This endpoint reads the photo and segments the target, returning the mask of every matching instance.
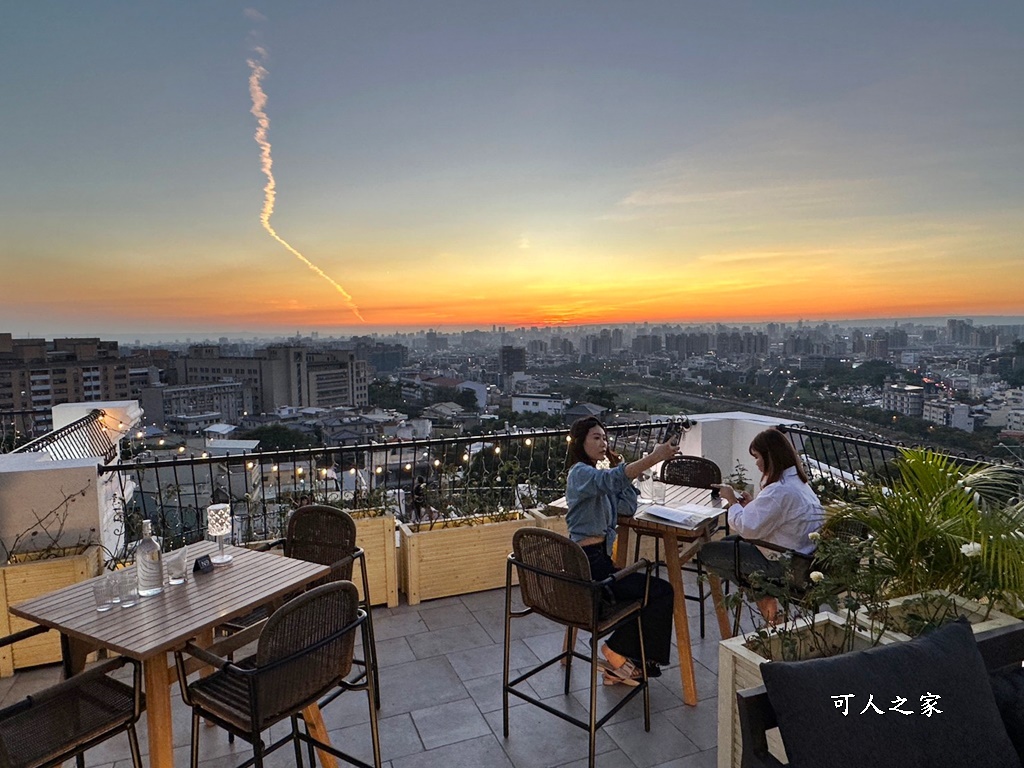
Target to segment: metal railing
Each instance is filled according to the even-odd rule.
[[[949,456],[962,466],[984,466],[992,464],[991,460],[981,456],[971,457],[964,453],[956,453],[926,446],[884,442],[864,435],[852,435],[836,431],[813,429],[796,425],[782,425],[778,427],[786,434],[802,458],[811,475],[828,483],[828,491],[841,498],[847,497],[852,489],[868,481],[891,486],[899,475],[894,462],[905,448],[924,448]]]
[[[317,448],[134,461],[101,467],[100,474],[113,473],[121,490],[120,503],[126,542],[137,539],[142,519],[152,519],[155,533],[166,538],[171,548],[204,538],[206,526],[206,507],[216,502],[232,505],[234,541],[242,543],[281,536],[289,512],[305,503],[328,503],[363,515],[390,513],[403,520],[422,520],[441,527],[453,518],[484,514],[498,517],[554,500],[565,493],[568,429],[541,429],[453,438],[412,440]],[[608,426],[611,449],[631,460],[652,449],[666,424],[655,422]]]

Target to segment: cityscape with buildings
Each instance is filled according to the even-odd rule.
[[[726,406],[775,413],[781,421],[809,419],[844,430],[945,446],[998,459],[999,450],[1024,440],[1024,323],[983,324],[966,318],[942,322],[889,321],[884,326],[807,322],[748,325],[675,325],[643,323],[603,327],[504,327],[448,333],[434,330],[335,338],[313,334],[282,339],[206,339],[147,346],[92,338],[21,339],[0,332],[0,418],[6,450],[52,429],[51,408],[62,403],[137,399],[143,408],[142,435],[150,447],[190,439],[239,439],[264,426],[283,425],[311,445],[339,445],[567,423],[590,408],[612,420],[645,421],[649,416],[721,410]]]
[[[0,52],[0,767],[219,768],[357,765],[367,768],[880,768],[1024,766],[1024,4],[1019,0],[704,1],[700,0],[112,2],[6,2]]]

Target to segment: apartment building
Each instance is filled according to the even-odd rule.
[[[974,421],[968,405],[951,400],[942,399],[924,402],[922,417],[926,421],[940,425],[970,432],[974,432]]]
[[[511,399],[511,410],[515,413],[542,413],[548,415],[559,415],[565,412],[570,400],[561,397],[543,394],[525,394],[523,395],[513,395]]]
[[[53,428],[51,410],[53,406],[71,402],[122,401],[130,398],[130,366],[119,355],[117,342],[94,338],[30,339],[14,339],[10,333],[0,333],[0,411],[17,414],[16,428],[28,435],[43,434]]]
[[[357,359],[354,351],[279,345],[268,347],[249,357],[224,356],[218,346],[204,345],[190,348],[187,356],[178,361],[179,380],[189,385],[205,385],[227,382],[239,382],[253,391],[253,411],[269,413],[282,406],[314,407],[365,406],[369,404],[367,362]]]
[[[893,411],[908,416],[921,418],[924,410],[924,388],[916,385],[889,384],[882,389],[882,409]]]
[[[145,413],[147,422],[162,428],[167,427],[174,429],[186,422],[190,428],[184,431],[195,432],[197,423],[206,423],[211,419],[238,425],[244,415],[253,409],[253,390],[241,382],[224,381],[214,384],[144,387],[139,398]],[[202,416],[203,418],[190,420],[185,417]]]

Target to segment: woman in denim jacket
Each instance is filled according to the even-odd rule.
[[[609,448],[605,428],[597,418],[588,417],[577,420],[570,429],[569,464],[566,495],[568,510],[566,518],[570,538],[580,544],[590,561],[593,580],[602,580],[616,571],[611,557],[619,514],[631,516],[637,509],[636,492],[631,483],[644,471],[677,453],[677,440],[660,444],[646,457],[627,464]],[[651,580],[647,606],[642,612],[643,646],[648,663],[648,677],[660,676],[660,666],[669,663],[673,614],[673,589],[667,581],[655,578]],[[642,675],[638,668],[641,648],[636,626],[631,622],[615,631],[601,649],[607,663],[603,681],[608,685],[619,683],[636,686]],[[616,600],[634,600],[643,596],[646,582],[645,574],[635,573],[613,583],[611,589]]]

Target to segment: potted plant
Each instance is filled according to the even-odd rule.
[[[922,449],[905,449],[895,462],[896,480],[889,486],[869,482],[855,492],[848,502],[838,504],[829,525],[840,525],[853,520],[867,530],[874,544],[872,570],[882,578],[882,591],[889,598],[939,590],[1002,608],[1010,614],[1020,613],[1024,603],[1024,473],[1011,467],[965,464],[949,456]]]
[[[371,605],[385,604],[389,607],[397,607],[399,584],[398,575],[395,516],[389,512],[387,495],[383,489],[373,489],[358,499],[350,499],[348,505],[344,500],[325,502],[342,509],[352,516],[356,524],[356,544],[364,550]],[[362,599],[362,580],[354,577],[354,581]]]
[[[826,534],[811,534],[818,543],[814,564],[822,569],[810,572],[810,585],[798,595],[789,585],[793,571],[790,560],[786,555],[781,559],[784,578],[772,581],[759,573],[750,574],[746,596],[737,591],[727,597],[726,602],[734,608],[749,610],[754,626],[752,631],[721,642],[719,647],[718,746],[718,768],[739,768],[742,749],[735,691],[761,685],[760,665],[767,661],[785,661],[825,657],[902,639],[878,626],[872,632],[857,623],[857,612],[866,607],[876,609],[884,600],[881,592],[883,580],[872,564],[872,540],[825,530]],[[780,605],[773,624],[766,621],[754,606],[761,597],[774,597]],[[780,760],[785,761],[785,753],[776,734],[769,742],[771,750]]]
[[[92,485],[90,480],[83,488],[70,493],[60,490],[57,496],[59,500],[53,508],[43,513],[32,511],[36,521],[31,527],[0,542],[2,564],[0,568],[0,634],[5,635],[31,627],[30,623],[9,613],[9,607],[66,586],[99,575],[104,565],[104,551],[96,542],[95,529],[76,534],[67,530],[71,506],[80,499],[86,497]],[[0,649],[0,677],[10,677],[15,669],[60,661],[62,657],[58,632],[49,632]]]
[[[438,482],[425,490],[426,516],[418,522],[401,522],[397,524],[399,543],[399,582],[409,604],[414,605],[423,600],[496,588],[505,584],[505,560],[512,547],[511,543],[514,532],[521,527],[548,527],[545,521],[532,511],[517,506],[516,464],[510,460],[501,464],[492,484],[484,485],[474,474],[472,465],[467,469],[451,466],[440,469]]]

